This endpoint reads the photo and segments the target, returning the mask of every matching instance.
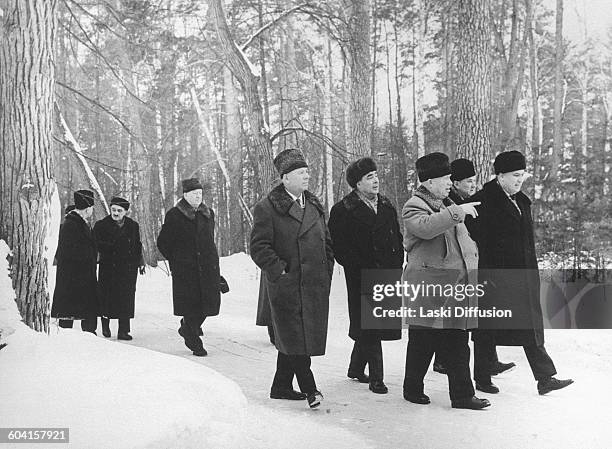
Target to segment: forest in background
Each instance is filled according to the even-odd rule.
[[[48,92],[35,98],[36,107],[48,110],[50,119],[49,160],[28,161],[57,186],[63,208],[72,202],[73,190],[92,187],[99,195],[96,220],[106,215],[104,197],[123,196],[132,202],[131,216],[141,223],[147,263],[154,266],[160,258],[154,243],[166,212],[180,197],[180,179],[197,176],[206,184],[205,200],[216,212],[218,245],[221,256],[248,250],[252,206],[277,182],[271,158],[284,148],[299,147],[305,152],[311,168],[311,189],[328,208],[349,191],[343,175],[348,162],[368,154],[378,162],[382,190],[400,210],[416,185],[415,158],[435,150],[475,160],[481,184],[490,178],[493,158],[502,150],[517,149],[526,154],[531,175],[524,188],[533,200],[538,253],[574,267],[603,266],[610,255],[611,172],[610,128],[612,93],[612,26],[604,37],[592,38],[586,17],[578,17],[580,39],[563,39],[563,0],[332,0],[328,1],[212,0],[52,0],[41,4],[31,0],[6,0],[16,10],[0,6],[0,36],[30,13],[41,22],[28,38],[33,45],[0,45],[0,104],[10,105],[11,74],[52,55],[50,64],[38,69],[51,75]],[[23,182],[32,182],[43,197],[50,194],[30,178],[17,178],[12,162],[26,160],[11,128],[19,119],[0,110],[3,192],[0,202],[0,237],[15,244],[19,226],[14,204],[24,199]],[[23,121],[23,140],[36,142],[39,127],[35,120]],[[24,95],[22,108],[35,110]]]

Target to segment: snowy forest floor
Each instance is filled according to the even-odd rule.
[[[112,339],[81,333],[76,322],[74,330],[60,330],[53,322],[50,339],[20,325],[14,302],[8,301],[10,281],[5,273],[0,279],[0,328],[17,328],[0,355],[0,426],[71,426],[71,445],[76,448],[255,448],[429,448],[612,448],[612,390],[609,373],[612,365],[612,330],[547,330],[546,345],[558,369],[560,378],[573,377],[577,383],[563,390],[539,396],[522,348],[498,347],[500,361],[516,361],[517,369],[493,379],[502,391],[498,395],[476,394],[491,399],[492,406],[482,411],[454,410],[450,406],[446,376],[429,371],[424,386],[433,403],[423,406],[406,402],[401,396],[407,335],[400,341],[384,342],[385,380],[390,390],[387,395],[373,395],[366,386],[345,377],[353,342],[347,337],[348,321],[343,268],[336,266],[332,286],[327,355],[313,358],[313,373],[325,398],[320,409],[310,411],[305,401],[272,400],[268,397],[276,359],[276,349],[269,343],[266,328],[254,326],[259,283],[257,269],[246,254],[238,254],[221,259],[221,272],[228,280],[232,291],[222,297],[221,314],[204,322],[204,343],[210,355],[202,358],[190,355],[177,332],[179,318],[172,315],[171,279],[161,268],[149,269],[146,275],[139,276],[131,342],[116,341],[116,321],[111,321]],[[20,443],[6,447],[39,447]]]
[[[177,333],[178,319],[172,316],[170,279],[157,269],[140,278],[137,293],[137,316],[134,321],[131,344],[182,357],[207,366],[235,381],[242,389],[249,403],[276,410],[289,417],[307,417],[324,426],[332,426],[355,434],[364,447],[474,448],[479,447],[514,448],[591,448],[612,446],[610,367],[612,363],[612,331],[550,330],[546,332],[546,346],[556,365],[560,378],[574,377],[576,383],[564,390],[540,397],[522,348],[502,347],[498,349],[501,361],[516,361],[517,369],[493,379],[502,391],[496,395],[478,394],[491,400],[492,406],[482,412],[450,409],[446,377],[430,370],[425,381],[426,392],[433,402],[427,407],[408,403],[402,397],[406,336],[400,341],[383,343],[386,382],[390,390],[387,395],[375,395],[364,385],[346,378],[346,371],[352,343],[347,334],[348,325],[345,284],[341,267],[336,267],[332,288],[327,352],[324,357],[313,357],[313,372],[325,399],[320,410],[308,410],[306,403],[268,399],[268,394],[275,367],[276,350],[269,342],[265,328],[254,326],[258,288],[257,271],[247,255],[239,254],[222,259],[221,269],[231,286],[231,292],[223,296],[220,316],[208,318],[204,325],[204,342],[210,356],[203,358],[194,357],[183,345]],[[278,432],[290,434],[293,430],[278,422]]]

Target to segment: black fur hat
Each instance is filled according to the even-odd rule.
[[[298,149],[288,149],[281,152],[274,158],[273,163],[281,178],[285,174],[289,173],[294,170],[301,168],[309,167],[302,152]]]
[[[419,158],[416,162],[416,168],[420,182],[424,182],[430,179],[441,177],[451,174],[449,159],[446,154],[439,152],[433,152]]]
[[[346,179],[348,183],[352,188],[356,188],[357,183],[361,180],[363,176],[373,171],[377,171],[377,167],[375,162],[372,158],[368,157],[364,157],[353,162],[347,167],[346,172]]]
[[[128,201],[120,197],[113,197],[110,202],[110,205],[116,205],[121,207],[127,211],[128,209],[129,211],[130,204]]]
[[[460,181],[464,179],[472,177],[476,175],[473,163],[469,160],[464,158],[460,158],[451,162],[450,166],[451,170],[451,181]]]
[[[494,168],[495,174],[511,172],[519,170],[524,170],[526,167],[526,161],[524,155],[518,151],[515,150],[503,152],[497,155],[494,161]]]
[[[79,210],[83,210],[94,205],[94,194],[92,191],[83,189],[84,190],[78,190],[74,192],[74,201],[75,209]]]

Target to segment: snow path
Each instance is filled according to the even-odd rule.
[[[407,403],[402,396],[402,389],[406,336],[400,341],[383,343],[385,363],[385,381],[390,390],[388,395],[375,395],[364,385],[345,378],[352,342],[347,335],[348,324],[345,287],[341,267],[336,267],[330,301],[330,324],[327,355],[313,358],[313,373],[325,399],[319,410],[309,410],[305,402],[274,400],[267,398],[275,367],[276,350],[269,342],[265,328],[254,326],[258,287],[257,271],[246,254],[237,254],[221,260],[221,270],[231,286],[231,292],[222,296],[221,315],[207,319],[204,325],[204,343],[210,355],[203,358],[193,357],[177,334],[178,318],[172,315],[171,280],[160,269],[150,270],[138,283],[135,318],[132,324],[133,341],[126,343],[185,358],[213,369],[233,380],[241,387],[250,404],[251,412],[279,430],[279,445],[287,445],[287,435],[298,431],[292,424],[305,420],[318,422],[323,437],[332,425],[340,435],[358,436],[359,445],[345,440],[347,447],[401,447],[436,448],[443,447],[466,448],[484,447],[507,448],[608,448],[612,446],[611,406],[612,390],[609,374],[612,358],[612,331],[556,330],[546,331],[547,349],[555,362],[560,378],[573,377],[576,383],[564,390],[539,397],[522,348],[499,347],[500,360],[517,362],[518,367],[510,373],[498,376],[494,380],[501,390],[499,395],[478,394],[490,399],[493,405],[482,412],[450,409],[446,376],[431,372],[425,377],[426,391],[433,401],[428,407]],[[297,446],[310,447],[302,434],[297,433]],[[114,340],[116,322],[111,325]]]

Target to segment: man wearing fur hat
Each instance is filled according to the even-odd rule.
[[[329,293],[334,261],[328,229],[325,222],[324,208],[316,197],[307,190],[309,178],[308,166],[300,149],[287,149],[276,156],[274,163],[282,182],[254,207],[254,222],[251,235],[251,257],[261,269],[262,285],[267,295],[274,335],[274,342],[278,351],[276,371],[270,393],[270,398],[297,400],[306,398],[311,408],[318,407],[323,397],[317,387],[311,368],[311,356],[325,355],[329,305]],[[294,374],[297,379],[301,393],[293,390],[292,382]]]
[[[479,329],[475,333],[474,377],[480,390],[495,393],[500,390],[492,383],[488,364],[496,345],[509,346],[523,346],[540,394],[563,388],[573,383],[571,379],[563,380],[555,379],[556,369],[544,346],[543,320],[540,302],[540,281],[536,256],[530,200],[521,190],[525,176],[526,160],[520,151],[507,151],[499,154],[494,160],[495,179],[484,184],[483,188],[470,199],[482,203],[478,208],[478,218],[468,223],[470,233],[478,245],[480,254],[479,273],[481,283],[486,282],[488,287],[481,302],[489,307],[503,309],[512,308],[512,320],[501,322],[502,326],[492,320],[480,320]]]
[[[476,192],[476,173],[472,161],[464,158],[458,158],[451,162],[450,166],[451,170],[451,180],[453,184],[449,193],[449,198],[456,204],[461,204],[468,201],[468,198]],[[488,351],[491,357],[490,364],[490,369],[491,375],[496,375],[504,372],[514,367],[515,363],[511,362],[507,363],[500,362],[498,358],[497,352],[494,348],[493,351]],[[438,354],[435,355],[433,370],[446,375],[446,369],[440,360]]]
[[[103,336],[107,338],[111,336],[110,327],[110,319],[118,319],[118,329],[117,338],[121,340],[132,340],[130,333],[130,319],[134,317],[135,293],[138,268],[144,274],[144,264],[138,223],[126,216],[131,203],[120,197],[113,197],[110,202],[110,215],[96,222],[93,229],[99,255],[99,277],[98,281],[100,296],[100,310]]]
[[[363,383],[369,383],[369,389],[374,393],[385,394],[388,390],[383,380],[383,358],[381,340],[401,340],[401,329],[361,329],[361,269],[401,269],[404,258],[401,233],[395,208],[389,199],[379,193],[379,182],[376,163],[368,156],[352,163],[346,169],[346,180],[353,190],[332,208],[328,225],[331,233],[335,258],[344,268],[348,296],[349,316],[350,320],[349,335],[354,341],[347,376]],[[369,377],[364,371],[368,364]]]
[[[59,240],[56,254],[57,264],[56,281],[51,312],[51,316],[59,319],[59,326],[63,328],[72,328],[74,319],[81,320],[81,329],[96,334],[98,310],[96,271],[97,252],[94,238],[89,223],[91,217],[93,213],[94,195],[91,190],[79,190],[74,193],[74,208],[66,214],[64,222],[60,228]]]
[[[186,346],[197,356],[206,356],[207,352],[200,337],[202,325],[206,317],[219,315],[220,305],[220,283],[219,258],[214,238],[214,211],[202,202],[203,194],[203,187],[197,178],[182,180],[183,198],[166,213],[163,225],[157,240],[157,246],[164,257],[168,260],[172,274],[173,307],[175,316],[182,316],[178,333],[184,340]]]
[[[403,390],[405,399],[416,404],[427,404],[431,401],[424,391],[423,380],[434,353],[439,353],[447,369],[452,408],[481,409],[490,405],[489,401],[475,397],[470,374],[469,362],[468,329],[475,328],[476,320],[456,314],[438,316],[420,311],[451,310],[460,305],[473,307],[477,304],[475,295],[467,294],[459,300],[453,294],[435,293],[437,287],[477,284],[478,251],[464,224],[466,215],[476,216],[475,203],[454,204],[448,197],[452,184],[450,179],[451,173],[448,157],[442,153],[430,153],[416,160],[416,168],[421,184],[404,206],[402,214],[404,226],[404,244],[407,262],[401,280],[410,285],[422,285],[425,292],[421,291],[404,300],[419,312],[408,317],[409,333]]]

